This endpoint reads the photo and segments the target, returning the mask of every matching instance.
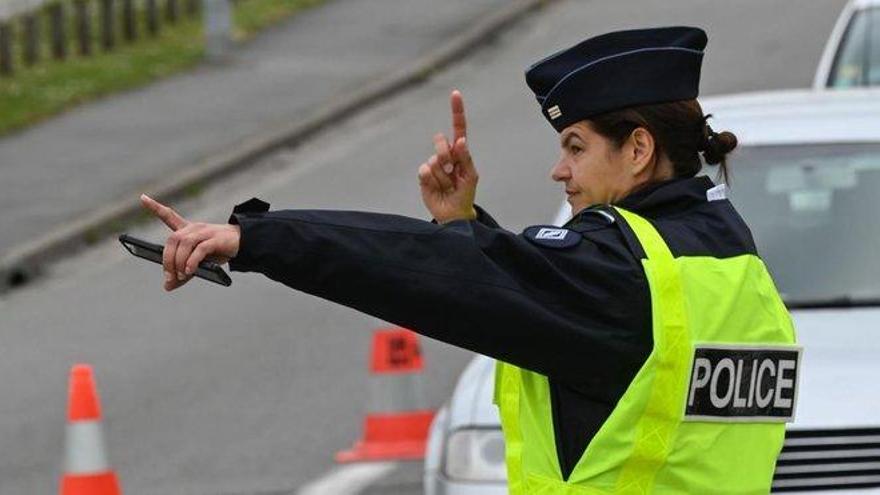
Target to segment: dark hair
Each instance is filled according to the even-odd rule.
[[[638,106],[606,113],[588,119],[597,133],[613,141],[620,148],[636,128],[645,128],[654,137],[657,156],[665,155],[673,164],[675,177],[693,177],[703,168],[699,153],[707,165],[720,165],[720,175],[727,183],[730,177],[725,156],[737,146],[737,138],[733,133],[725,131],[720,133],[714,132],[707,122],[711,115],[704,115],[701,107],[695,99]]]

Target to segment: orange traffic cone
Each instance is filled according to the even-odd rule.
[[[102,430],[100,406],[91,366],[83,364],[77,364],[71,368],[69,386],[68,421],[66,436],[65,468],[61,483],[61,495],[122,495],[116,475],[108,464]]]
[[[425,408],[421,387],[421,373],[424,368],[417,335],[411,331],[399,328],[377,330],[374,334],[370,369],[372,377],[371,403],[364,421],[363,439],[356,442],[351,449],[337,453],[335,459],[339,462],[410,459],[424,459],[427,436],[434,412]]]

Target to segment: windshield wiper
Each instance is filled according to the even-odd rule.
[[[785,305],[790,309],[815,309],[838,308],[846,308],[865,307],[880,306],[880,298],[856,298],[849,296],[840,296],[823,299],[803,299],[799,300],[795,299],[785,301]]]

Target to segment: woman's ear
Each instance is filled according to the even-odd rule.
[[[649,131],[642,127],[637,127],[631,134],[629,138],[630,146],[629,158],[632,166],[631,171],[633,176],[637,176],[649,170],[656,161],[656,155],[655,140]]]

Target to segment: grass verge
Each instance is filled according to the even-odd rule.
[[[137,87],[192,66],[204,57],[204,44],[201,19],[183,16],[176,24],[165,24],[156,38],[145,38],[141,27],[141,38],[132,43],[119,42],[114,51],[105,52],[95,45],[92,57],[73,55],[64,61],[50,60],[47,53],[43,53],[40,61],[32,67],[17,66],[14,76],[0,78],[0,135],[34,124],[80,103],[108,94]],[[233,16],[235,29],[234,35],[237,40],[247,39],[267,27],[289,17],[306,8],[319,4],[324,0],[239,0],[234,2]],[[74,44],[70,42],[69,49],[73,50]]]

